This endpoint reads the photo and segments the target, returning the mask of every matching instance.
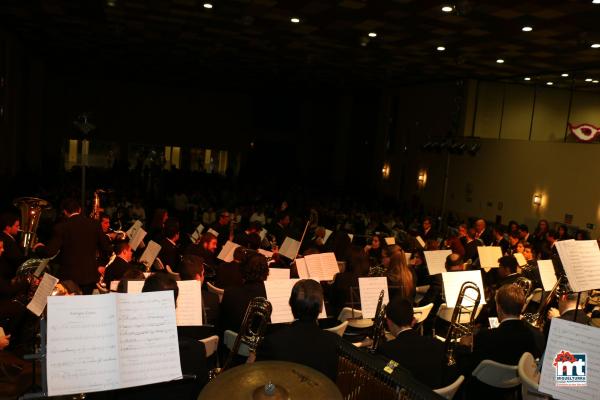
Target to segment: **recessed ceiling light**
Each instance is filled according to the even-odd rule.
[[[549,81],[545,83],[549,86],[552,86],[554,83],[551,81]]]
[[[568,73],[564,73],[560,75],[563,77],[567,77],[570,75]]]
[[[373,37],[371,38],[377,37],[377,33],[373,32],[371,32],[368,34],[369,37]]]
[[[598,80],[593,80],[592,83],[599,83],[600,81]]]
[[[116,3],[116,0],[107,0],[107,5],[111,7],[115,7]]]
[[[445,47],[443,46],[438,46],[436,49],[439,51],[445,51]]]
[[[595,43],[590,46],[592,48],[600,48],[600,43]]]
[[[530,32],[534,29],[530,26],[524,26],[522,29],[522,31],[526,32]]]
[[[592,0],[592,3],[595,4],[600,4],[600,0]]]
[[[452,12],[454,8],[451,6],[443,6],[442,9],[442,11],[447,13]]]
[[[214,6],[210,3],[205,3],[204,2],[203,7],[207,9],[212,9],[213,7]]]
[[[504,63],[505,61],[502,59],[497,59],[496,62],[500,64]]]
[[[300,21],[300,19],[295,17],[294,17],[289,20],[293,23],[299,23]]]
[[[587,82],[591,82],[594,80],[591,78],[586,78],[585,81]]]
[[[529,77],[525,77],[524,79],[525,81],[529,81],[532,79]]]

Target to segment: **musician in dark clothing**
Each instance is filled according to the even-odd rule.
[[[474,263],[475,261],[479,259],[479,255],[477,247],[485,245],[480,239],[476,238],[476,232],[474,228],[470,228],[467,230],[466,243],[464,247],[465,251],[464,260],[470,260]]]
[[[289,302],[293,314],[296,321],[289,326],[281,329],[265,337],[257,352],[257,360],[273,360],[294,362],[316,369],[335,381],[337,376],[337,365],[338,361],[337,344],[341,338],[334,333],[322,330],[318,325],[317,318],[322,309],[323,299],[323,293],[321,285],[316,281],[309,279],[297,281],[293,288]]]
[[[547,317],[549,319],[544,326],[544,333],[546,338],[548,337],[551,321],[556,318],[575,322],[586,325],[591,325],[591,320],[580,305],[577,304],[578,297],[578,293],[562,293],[558,299],[558,309],[553,307],[548,310]]]
[[[182,258],[180,273],[181,280],[197,280],[204,284],[204,263],[201,258],[193,255],[187,255]],[[204,325],[211,325],[216,326],[219,319],[219,300],[218,295],[207,290],[205,289],[201,290],[202,296],[203,320]]]
[[[349,304],[351,297],[351,288],[358,288],[358,277],[367,276],[369,269],[369,260],[366,254],[358,248],[350,248],[345,271],[335,275],[334,280],[329,292],[329,307],[330,305],[329,315],[337,316],[344,307],[348,305],[354,308],[358,308],[353,304]],[[353,299],[358,302],[358,298]]]
[[[116,257],[106,268],[104,274],[104,280],[107,289],[110,289],[111,281],[120,281],[126,271],[132,268],[131,261],[133,252],[128,242],[126,241],[121,241],[114,245]]]
[[[510,248],[510,243],[506,240],[504,236],[506,229],[500,225],[496,225],[492,230],[493,235],[494,239],[491,245],[500,247],[503,255],[508,255]]]
[[[199,257],[203,259],[205,266],[211,269],[211,271],[204,271],[211,277],[214,273],[214,269],[217,263],[216,255],[217,245],[217,238],[213,234],[209,233],[204,233],[201,237],[199,242],[195,244],[191,244],[184,250],[184,255],[194,255]]]
[[[99,279],[99,272],[96,259],[97,251],[101,256],[102,261],[106,262],[112,251],[108,238],[103,232],[99,223],[81,214],[81,207],[75,199],[66,199],[63,203],[63,210],[66,220],[55,225],[52,236],[46,247],[40,243],[35,246],[36,253],[42,257],[52,257],[60,251],[56,261],[60,266],[57,277],[62,280],[71,280],[78,284],[84,294],[91,294]]]
[[[179,223],[175,220],[170,218],[165,222],[165,226],[163,230],[163,237],[158,244],[162,247],[161,248],[157,256],[165,267],[168,265],[173,272],[179,272],[179,265],[181,261],[181,253],[177,243],[180,237]]]
[[[233,227],[231,224],[231,217],[227,209],[220,212],[218,221],[211,228],[218,233],[217,240],[217,251],[220,251],[224,244],[229,240],[234,238],[230,238],[231,231]]]
[[[278,215],[276,220],[277,222],[272,225],[269,229],[269,233],[275,237],[277,245],[281,246],[287,235],[289,235],[289,227],[291,219],[289,213],[283,212]]]
[[[216,269],[216,277],[214,283],[216,287],[224,289],[233,286],[243,286],[243,281],[240,266],[244,259],[245,258],[246,250],[240,246],[235,249],[233,253],[233,260],[230,262],[222,262]]]
[[[446,386],[454,381],[458,375],[456,370],[448,367],[443,343],[429,336],[420,336],[418,332],[412,329],[416,322],[412,305],[407,299],[397,297],[388,304],[386,310],[387,327],[395,339],[380,344],[378,350],[380,354],[397,362],[403,367],[411,372],[416,379],[433,389]]]
[[[18,268],[26,259],[23,252],[17,241],[17,237],[20,227],[20,223],[19,219],[16,215],[9,213],[5,213],[0,216],[0,238],[4,244],[4,252],[0,258],[0,263],[2,263],[0,273],[8,279],[13,279]]]

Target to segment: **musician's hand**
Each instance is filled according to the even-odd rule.
[[[12,335],[8,335],[4,336],[1,336],[0,339],[0,350],[4,350],[10,343],[10,336]]]
[[[549,309],[547,314],[547,318],[550,319],[561,316],[559,310],[553,307]]]
[[[371,245],[366,245],[364,248],[365,253],[368,253],[369,251],[372,247]]]
[[[472,335],[462,336],[459,342],[460,344],[468,347],[472,346],[473,341],[473,337]]]

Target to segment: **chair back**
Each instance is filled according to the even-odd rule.
[[[339,336],[342,337],[343,337],[345,331],[348,325],[348,321],[345,321],[340,324],[336,326],[329,328],[323,330],[325,330],[334,333]]]
[[[421,323],[426,319],[430,313],[434,305],[433,303],[430,303],[426,305],[421,307],[416,307],[412,310],[414,310],[414,318],[416,319],[417,323]]]
[[[219,337],[215,335],[199,340],[204,344],[206,351],[206,356],[207,358],[214,354],[217,350],[219,341]]]
[[[231,350],[233,349],[238,333],[227,329],[224,333],[224,337],[223,342],[228,349]],[[238,355],[246,357],[250,355],[249,347],[245,343],[240,343],[238,351]]]
[[[509,365],[500,363],[486,359],[487,360],[482,360],[472,373],[472,375],[485,384],[498,388],[512,388],[518,386],[521,382],[518,375],[516,365]]]
[[[521,381],[522,400],[531,400],[550,399],[550,397],[543,394],[538,391],[540,375],[538,370],[536,361],[531,353],[527,352],[521,356],[518,365],[518,375]]]
[[[451,307],[447,307],[446,302],[440,306],[437,315],[437,317],[449,322],[452,320],[452,316],[455,309]],[[470,313],[464,312],[466,313],[461,313],[457,321],[456,322],[463,324],[470,322]],[[476,319],[482,309],[482,305],[480,304],[476,311],[473,319]]]
[[[458,390],[460,386],[464,380],[464,376],[460,375],[453,383],[445,387],[437,389],[434,390],[434,392],[448,400],[452,400]]]
[[[209,291],[209,292],[213,293],[217,295],[219,299],[219,303],[221,302],[223,297],[224,289],[218,288],[210,283],[211,282],[206,282],[207,287]]]

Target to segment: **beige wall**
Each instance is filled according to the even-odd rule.
[[[583,228],[589,223],[594,224],[593,237],[600,237],[600,168],[598,164],[600,157],[600,144],[533,142],[517,140],[483,140],[481,149],[476,156],[451,155],[448,197],[448,210],[458,213],[462,216],[481,216],[493,222],[498,214],[502,217],[502,222],[507,223],[511,218],[526,223],[532,228],[537,220],[544,217],[552,222],[563,222],[565,213],[574,215],[573,224]],[[443,185],[443,167],[446,155],[423,154],[421,165],[428,168],[428,187],[423,192],[424,201],[429,208],[437,209],[441,203],[440,189]],[[537,193],[543,195],[543,203],[539,208],[533,205],[533,195]]]

